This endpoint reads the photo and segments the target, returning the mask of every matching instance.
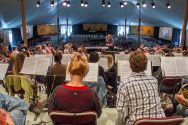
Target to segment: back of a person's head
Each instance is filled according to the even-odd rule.
[[[89,62],[94,63],[95,63],[99,61],[99,54],[96,52],[91,52],[89,56]]]
[[[60,64],[62,59],[62,52],[61,51],[57,51],[54,55],[54,59],[55,63]]]
[[[69,71],[70,75],[77,75],[83,77],[85,77],[89,70],[89,66],[87,60],[80,55],[79,54],[75,54],[71,59],[71,61],[68,68],[68,73]]]
[[[19,52],[16,56],[13,68],[13,72],[14,74],[18,74],[21,70],[25,59],[26,55],[25,53]]]
[[[129,57],[129,61],[130,65],[132,71],[137,73],[145,71],[147,66],[147,58],[143,52],[136,51],[132,53],[131,53]]]

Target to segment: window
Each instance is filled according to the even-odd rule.
[[[121,36],[125,36],[125,26],[123,25],[120,26],[119,24],[118,29],[118,35]],[[129,34],[129,26],[127,26],[126,29],[126,35]]]
[[[62,25],[61,28],[61,35],[65,35],[66,37],[66,33],[69,37],[72,33],[72,25],[70,25],[69,24],[68,29],[66,25]]]
[[[10,44],[12,45],[13,39],[12,35],[12,31],[8,31],[8,35]]]

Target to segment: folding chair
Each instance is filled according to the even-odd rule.
[[[174,117],[160,118],[142,118],[135,121],[134,125],[178,125],[182,123],[183,121],[184,123],[184,118],[180,116],[172,116]]]
[[[178,83],[180,83],[182,79],[179,77],[165,77],[167,78],[163,78],[163,79],[160,86],[160,92],[163,92],[169,94],[173,94],[173,96],[176,92],[177,90],[177,92],[180,91],[175,89],[179,89],[176,87],[178,87]]]
[[[47,87],[47,95],[49,96],[52,91],[53,93],[53,91],[57,86],[62,84],[65,83],[65,76],[58,76],[52,75],[48,75],[47,77],[46,75]]]
[[[98,117],[96,113],[97,112],[90,111],[90,112],[74,113],[63,112],[53,111],[55,112],[51,112],[50,115],[51,118],[54,124],[55,125],[97,125],[97,117]]]

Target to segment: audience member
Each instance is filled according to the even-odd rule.
[[[92,52],[91,54],[90,52],[89,58],[90,59],[88,59],[90,63],[98,63],[98,62],[100,58],[97,52]],[[107,78],[103,68],[102,66],[99,66],[99,76],[100,76],[104,79],[105,83],[107,82]]]

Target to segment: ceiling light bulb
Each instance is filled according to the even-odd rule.
[[[102,0],[102,5],[104,8],[105,4],[105,0]]]
[[[109,0],[108,3],[108,7],[111,7],[111,4]]]
[[[136,6],[138,9],[140,7],[140,3],[137,3]]]
[[[88,2],[86,1],[84,5],[86,7],[88,7]]]
[[[63,2],[63,6],[67,6],[67,1],[64,0]]]
[[[51,7],[54,7],[54,1],[51,1]]]
[[[40,1],[37,1],[37,2],[36,6],[39,7],[40,7]]]
[[[144,1],[142,4],[142,5],[144,8],[148,6],[147,5]]]
[[[167,3],[167,8],[170,9],[171,7],[170,3]]]
[[[155,3],[156,2],[152,2],[151,4],[152,8],[156,8]]]
[[[123,2],[121,0],[120,5],[120,7],[123,8],[124,6]]]
[[[70,7],[70,1],[67,1],[67,7]]]
[[[124,5],[127,5],[127,1],[124,1]]]

